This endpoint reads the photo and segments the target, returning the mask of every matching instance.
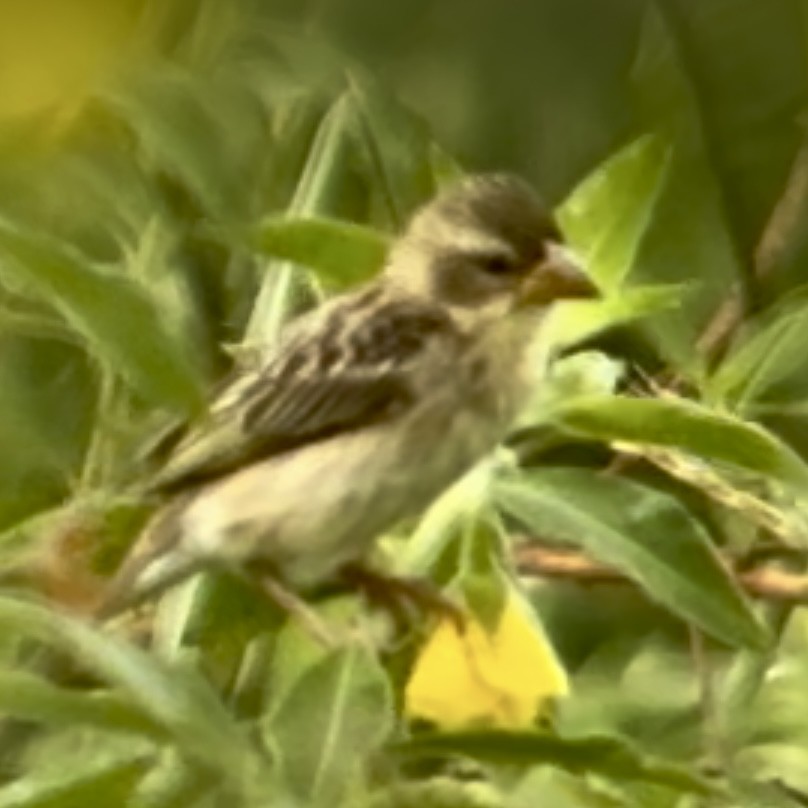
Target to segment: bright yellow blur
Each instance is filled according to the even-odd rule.
[[[35,117],[46,120],[51,127],[59,128],[70,122],[79,111],[89,92],[103,81],[121,59],[124,41],[133,28],[137,0],[0,0],[0,124]]]
[[[569,689],[567,675],[557,658],[540,624],[528,605],[518,593],[510,591],[496,630],[490,632],[472,616],[462,632],[450,618],[440,622],[420,652],[405,692],[405,710],[409,716],[428,720],[445,729],[459,729],[472,726],[511,728],[528,728],[551,700],[567,694]]]

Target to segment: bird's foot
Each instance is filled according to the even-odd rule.
[[[434,614],[452,621],[460,631],[464,629],[466,618],[464,611],[429,582],[421,579],[389,575],[374,570],[360,564],[348,564],[341,568],[340,577],[344,584],[354,590],[360,591],[369,603],[381,607],[390,613],[397,623],[404,624],[412,615],[412,610]]]

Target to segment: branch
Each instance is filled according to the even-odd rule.
[[[775,206],[760,238],[754,257],[754,275],[757,281],[764,281],[779,267],[787,261],[789,249],[793,243],[795,231],[802,226],[808,205],[808,140],[805,140],[795,157],[781,197]],[[715,361],[722,353],[743,321],[745,312],[740,290],[734,289],[716,312],[697,341],[697,351],[711,361]]]
[[[566,578],[590,584],[634,584],[629,578],[613,568],[596,561],[577,551],[560,550],[532,545],[524,545],[516,550],[516,565],[521,575],[549,578]],[[738,584],[749,596],[771,601],[792,604],[808,604],[808,575],[769,567],[760,567],[755,569],[732,572]],[[727,567],[732,570],[732,565],[728,563]]]

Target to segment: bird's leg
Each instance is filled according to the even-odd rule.
[[[319,642],[326,648],[332,648],[336,645],[333,634],[312,608],[301,598],[284,586],[275,578],[265,574],[258,582],[262,592],[279,607],[295,619]]]
[[[336,645],[334,633],[309,605],[301,598],[281,583],[275,571],[271,566],[257,562],[252,562],[240,577],[259,589],[261,593],[292,618],[297,620],[306,631],[326,648],[332,648]]]
[[[377,605],[389,611],[399,623],[403,622],[402,618],[407,612],[406,606],[415,607],[423,612],[434,613],[452,621],[461,632],[464,628],[466,616],[460,607],[425,580],[384,574],[358,563],[344,565],[340,570],[339,575],[344,584],[353,589],[360,591],[371,604]]]

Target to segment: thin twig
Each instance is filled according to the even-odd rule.
[[[772,212],[760,238],[753,257],[754,275],[757,281],[763,281],[783,264],[796,229],[802,226],[808,204],[808,138],[796,154],[784,191]],[[740,291],[735,288],[714,314],[697,341],[697,350],[711,362],[719,358],[742,323],[745,314]]]
[[[607,584],[632,585],[632,581],[620,571],[592,559],[583,553],[576,551],[562,550],[534,545],[525,545],[516,550],[516,562],[519,572],[524,575],[551,578],[565,578],[588,584]],[[761,567],[742,571],[736,570],[728,561],[726,565],[738,584],[749,596],[764,600],[788,604],[808,604],[808,574],[792,572],[772,567]]]
[[[314,639],[327,649],[331,649],[338,645],[338,638],[335,638],[334,633],[312,608],[303,600],[270,576],[263,576],[260,582],[260,587],[267,597],[299,623]]]

